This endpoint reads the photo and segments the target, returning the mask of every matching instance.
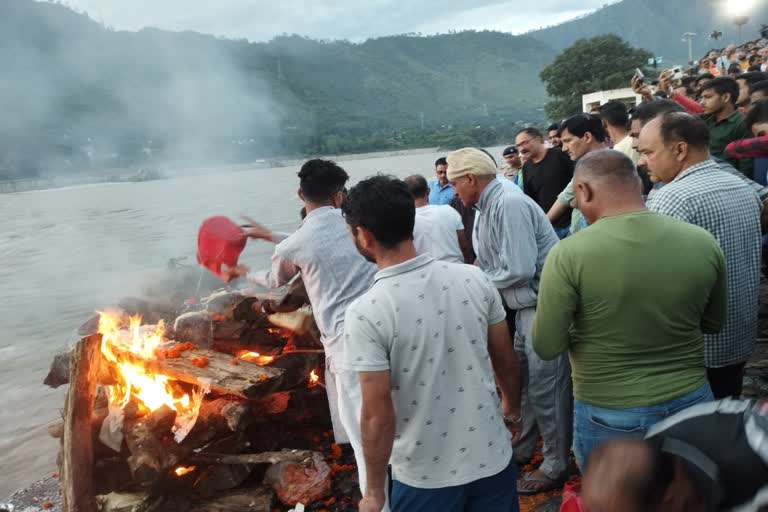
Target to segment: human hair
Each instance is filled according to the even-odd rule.
[[[612,100],[600,106],[600,114],[602,118],[608,125],[626,128],[629,122],[629,116],[626,105],[620,101]]]
[[[716,77],[712,74],[708,72],[698,75],[694,80],[694,84],[697,88],[702,82],[710,80],[715,78]]]
[[[746,116],[744,122],[745,127],[749,130],[752,130],[753,125],[755,124],[768,122],[768,99],[762,99],[755,103],[753,107],[749,111]]]
[[[405,182],[392,176],[388,176],[379,174],[361,181],[351,189],[347,198],[342,205],[342,212],[348,224],[354,229],[362,227],[370,231],[376,241],[384,247],[390,249],[402,242],[413,238],[413,231],[415,219],[415,207],[414,200]]]
[[[764,81],[757,82],[750,85],[749,90],[750,95],[755,92],[762,91],[768,91],[768,80],[762,80]],[[768,94],[768,92],[765,93]]]
[[[763,81],[768,80],[768,73],[758,71],[749,72],[743,73],[737,76],[735,80],[743,80],[749,85]]]
[[[547,132],[554,131],[559,131],[559,123],[555,122],[549,125],[547,129]]]
[[[517,135],[522,134],[520,133],[525,133],[530,136],[536,138],[543,138],[541,131],[534,127],[527,127],[518,131]]]
[[[561,123],[560,128],[560,135],[566,129],[572,134],[580,138],[584,137],[586,133],[591,133],[593,138],[599,142],[604,142],[606,139],[606,133],[599,116],[592,114],[579,114],[568,118]]]
[[[414,199],[418,199],[426,197],[429,193],[429,188],[427,180],[421,175],[412,175],[405,178],[404,181],[407,186],[409,191],[414,198]]]
[[[300,189],[305,199],[309,201],[318,203],[328,201],[337,193],[343,190],[345,185],[349,178],[348,174],[339,166],[334,161],[319,159],[312,159],[303,164],[298,174],[300,181]]]
[[[574,175],[583,175],[595,178],[599,180],[612,180],[627,185],[633,185],[639,187],[640,183],[638,174],[635,166],[631,159],[624,154],[618,151],[610,149],[604,149],[587,153],[578,160],[575,167]]]
[[[435,162],[434,166],[436,167],[442,165],[448,166],[446,157],[439,157]]]
[[[661,115],[660,132],[662,141],[666,145],[681,141],[685,142],[691,147],[699,149],[707,149],[709,146],[710,138],[709,129],[703,120],[690,114],[683,112],[669,112]]]
[[[671,100],[662,99],[643,103],[642,103],[636,107],[632,115],[632,120],[638,120],[643,126],[653,119],[663,114],[671,112],[684,112],[684,109],[677,103]]]
[[[735,76],[741,74],[742,72],[741,66],[737,63],[732,63],[734,64],[730,64],[727,70],[727,75],[728,73],[729,77]],[[729,78],[727,77],[718,77],[721,78]]]
[[[735,79],[728,77],[719,77],[708,81],[702,86],[702,91],[711,90],[721,96],[726,94],[730,94],[730,102],[735,105],[739,95],[739,86]]]

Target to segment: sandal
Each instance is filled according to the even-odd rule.
[[[561,488],[565,482],[561,480],[554,480],[544,475],[542,476],[533,476],[538,470],[526,473],[518,480],[517,487],[517,493],[521,495],[530,495],[542,493]],[[526,483],[540,484],[533,487],[534,488],[523,487],[519,484]]]

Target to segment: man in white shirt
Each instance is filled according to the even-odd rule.
[[[357,460],[361,487],[365,489],[365,470],[359,428],[360,390],[356,375],[352,372],[341,371],[339,361],[343,352],[344,314],[349,304],[367,290],[373,282],[375,267],[360,255],[353,244],[339,208],[344,198],[344,187],[349,177],[343,169],[331,161],[316,159],[305,162],[298,175],[300,179],[299,196],[303,201],[307,214],[298,230],[289,235],[275,233],[259,225],[252,225],[247,233],[250,238],[263,239],[276,243],[271,270],[247,274],[248,280],[263,287],[276,288],[287,284],[296,274],[301,273],[325,350],[326,362],[325,382],[337,444],[351,442]],[[243,267],[230,270],[233,278],[248,270]]]
[[[344,368],[358,372],[363,396],[361,426],[368,480],[359,512],[379,512],[385,503],[387,466],[391,463],[393,484],[391,502],[392,512],[516,512],[519,507],[514,483],[516,470],[510,439],[518,437],[523,420],[520,414],[520,367],[511,342],[500,295],[481,270],[473,266],[437,261],[428,255],[417,255],[412,238],[415,210],[409,190],[403,181],[378,175],[361,182],[352,189],[342,208],[358,250],[380,268],[370,290],[351,304],[346,313]],[[501,401],[496,389],[497,382],[501,392]]]
[[[426,179],[420,175],[412,175],[404,179],[414,200],[416,211],[415,224],[413,233],[416,250],[418,254],[428,254],[437,260],[461,263],[465,261],[464,255],[468,253],[469,249],[464,233],[464,228],[461,217],[455,209],[447,205],[430,205],[428,200],[429,194],[429,187]]]
[[[613,143],[613,149],[627,156],[636,166],[640,158],[640,154],[632,147],[632,141],[629,130],[629,116],[626,105],[620,101],[612,100],[600,106],[600,114],[604,128]]]

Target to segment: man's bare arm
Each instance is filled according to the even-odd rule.
[[[547,213],[547,217],[550,222],[553,223],[557,222],[567,211],[569,207],[569,205],[563,203],[559,200],[555,200],[552,206]]]
[[[457,230],[457,234],[459,246],[465,262],[471,264],[472,262],[472,251],[468,241],[465,235],[465,231],[463,230]]]
[[[504,320],[488,327],[488,349],[497,382],[502,394],[502,410],[505,417],[520,418],[521,400],[521,389],[522,385],[519,359],[513,348],[513,344],[506,321]]]
[[[387,468],[393,446],[395,430],[395,414],[391,396],[390,371],[358,372],[362,395],[361,426],[362,441],[366,467],[367,485],[363,490],[365,501],[384,504]]]

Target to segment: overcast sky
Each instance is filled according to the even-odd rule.
[[[612,0],[512,0],[260,0],[61,0],[66,4],[118,30],[136,30],[149,26],[172,30],[191,30],[233,38],[244,38],[254,41],[264,41],[282,33],[295,33],[316,38],[361,40],[372,37],[411,32],[436,33],[450,30],[489,29],[518,33],[567,20],[598,8]]]

